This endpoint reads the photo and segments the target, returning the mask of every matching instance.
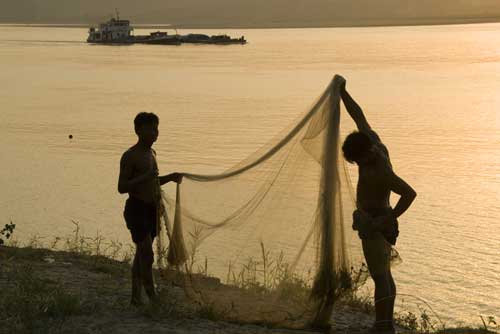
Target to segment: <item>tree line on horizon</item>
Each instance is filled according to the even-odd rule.
[[[245,27],[264,26],[268,27],[293,26],[320,26],[422,23],[459,22],[488,20],[493,21],[500,18],[500,4],[498,0],[346,0],[185,0],[181,1],[165,0],[147,0],[143,1],[131,0],[87,0],[83,1],[53,0],[18,0],[3,5],[0,14],[0,22],[9,23],[27,23],[94,24],[107,20],[115,15],[115,9],[118,8],[121,16],[139,24],[171,24],[181,26]]]

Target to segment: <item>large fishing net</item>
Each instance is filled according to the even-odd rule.
[[[160,252],[168,250],[160,260],[160,265],[183,271],[193,296],[197,296],[216,309],[239,321],[276,324],[292,327],[301,326],[306,323],[321,325],[328,322],[334,303],[344,291],[352,288],[353,278],[362,270],[362,252],[359,239],[351,227],[355,201],[348,170],[341,153],[340,117],[348,114],[341,112],[339,87],[343,78],[335,77],[311,109],[294,124],[284,130],[258,151],[225,172],[217,175],[184,174],[183,183],[177,186],[175,199],[162,192],[163,208],[161,222],[164,234],[159,239]]]

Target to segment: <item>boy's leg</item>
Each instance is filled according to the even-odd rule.
[[[152,245],[152,240],[149,234],[145,239],[137,244],[139,252],[140,260],[139,262],[140,274],[144,288],[150,300],[154,300],[156,298],[156,294],[154,286],[152,268],[154,260],[154,255]]]
[[[137,306],[142,304],[142,283],[140,271],[140,262],[139,249],[137,245],[136,246],[136,250],[133,262],[132,269],[132,295],[131,304],[133,305],[137,305]]]

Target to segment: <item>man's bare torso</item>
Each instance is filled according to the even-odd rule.
[[[369,165],[359,167],[359,177],[357,187],[357,208],[364,210],[386,208],[390,206],[389,200],[391,191],[388,179],[389,174],[392,172],[392,168],[389,157],[388,151],[375,132],[371,131],[369,134],[375,144],[374,151],[376,156],[373,163]]]

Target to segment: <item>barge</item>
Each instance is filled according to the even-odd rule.
[[[117,14],[117,18],[112,18],[107,22],[99,24],[98,28],[92,27],[89,29],[87,43],[124,45],[131,44],[147,44],[170,45],[179,45],[184,43],[195,44],[214,44],[218,45],[239,44],[246,44],[247,42],[243,35],[239,38],[232,38],[227,35],[215,35],[211,36],[203,34],[189,34],[185,35],[173,34],[169,34],[161,31],[153,32],[148,35],[141,35],[137,36],[133,35],[134,28],[130,24],[130,20],[121,20]]]

